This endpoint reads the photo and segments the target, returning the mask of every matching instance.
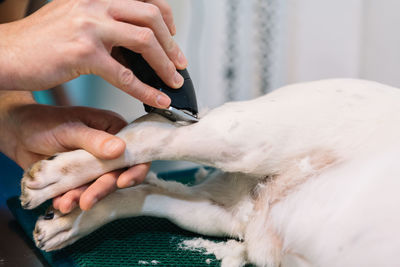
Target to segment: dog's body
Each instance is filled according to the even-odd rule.
[[[105,223],[119,218],[145,214],[168,218],[185,229],[208,235],[228,235],[244,241],[237,244],[243,247],[243,253],[233,260],[225,259],[222,265],[231,266],[250,262],[260,266],[366,266],[400,266],[400,213],[400,90],[377,83],[357,80],[328,80],[287,86],[252,101],[229,103],[209,112],[196,124],[181,126],[154,114],[147,115],[122,130],[118,135],[128,143],[125,156],[115,160],[102,161],[82,150],[59,154],[54,159],[40,161],[25,173],[22,183],[22,205],[31,209],[46,200],[90,181],[111,170],[153,160],[189,160],[222,169],[202,174],[204,182],[190,188],[174,182],[165,182],[150,174],[143,185],[117,191],[98,203],[92,210],[86,212],[76,209],[70,214],[62,216],[57,212],[52,220],[38,219],[34,235],[37,245],[46,250],[58,249],[72,243]]]

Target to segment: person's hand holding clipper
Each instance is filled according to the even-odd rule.
[[[161,108],[169,107],[170,100],[166,95],[137,79],[133,73],[110,55],[112,48],[118,46],[122,46],[141,54],[164,82],[172,88],[182,87],[183,79],[176,69],[184,69],[188,62],[172,37],[176,32],[170,7],[164,0],[146,0],[142,1],[126,0],[54,0],[35,13],[21,20],[0,25],[0,67],[2,71],[0,75],[1,90],[45,90],[85,74],[95,74],[100,76],[110,83],[148,105]]]

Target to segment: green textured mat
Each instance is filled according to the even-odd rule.
[[[139,217],[118,220],[110,223],[102,227],[96,231],[73,244],[61,250],[53,252],[47,253],[38,249],[48,263],[52,266],[152,266],[219,266],[220,262],[215,259],[214,255],[205,255],[200,252],[183,250],[178,248],[179,244],[184,240],[200,236],[184,230],[164,219],[143,216]],[[48,202],[33,210],[24,210],[20,205],[18,197],[14,197],[7,200],[8,207],[31,240],[33,240],[32,234],[36,220],[39,215],[43,215],[49,204]],[[172,172],[158,175],[160,177],[167,180],[176,180],[180,182],[188,184],[194,182],[194,175],[197,169],[192,169],[188,170]],[[226,239],[213,238],[207,237],[207,239],[218,241],[225,241]]]

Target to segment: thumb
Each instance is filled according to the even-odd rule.
[[[66,131],[66,129],[62,130],[58,139],[62,146],[69,149],[76,149],[80,148],[83,149],[97,157],[103,159],[111,159],[119,157],[124,151],[126,146],[124,141],[118,137],[103,131],[91,128],[83,124],[79,123],[73,127],[69,127]]]

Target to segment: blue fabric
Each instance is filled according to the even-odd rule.
[[[34,99],[39,103],[42,104],[54,105],[55,103],[55,102],[52,96],[49,91],[45,90],[46,91],[39,91],[33,92]]]
[[[20,167],[6,156],[0,152],[0,167],[1,171],[0,178],[0,206],[5,206],[6,200],[12,196],[20,194],[20,178],[22,177],[23,171]]]

